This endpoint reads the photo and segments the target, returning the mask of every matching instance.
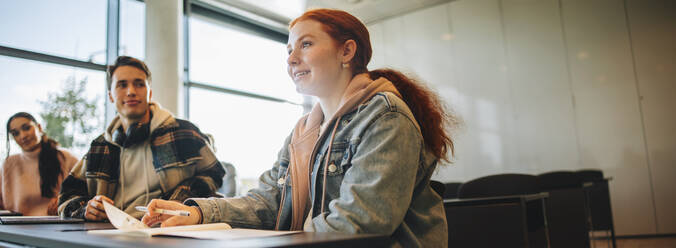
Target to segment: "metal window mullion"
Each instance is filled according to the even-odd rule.
[[[120,7],[120,0],[108,0],[106,34],[106,64],[113,64],[118,56],[119,54],[119,33],[120,29],[119,25]],[[114,118],[115,112],[114,106],[107,101],[103,101],[105,102],[104,126],[105,125]],[[107,95],[107,78],[105,83],[106,83],[104,95]]]
[[[44,62],[54,64],[70,66],[75,67],[101,71],[105,70],[105,65],[98,64],[91,62],[87,62],[79,60],[67,58],[36,52],[14,48],[4,46],[0,46],[0,55],[11,57],[26,59],[28,60]]]
[[[265,26],[254,21],[222,9],[217,8],[202,2],[196,1],[191,4],[191,13],[196,13],[202,16],[217,20],[224,23],[242,28],[249,31],[249,33],[282,43],[286,43],[288,38],[288,34],[280,32]]]
[[[184,93],[184,118],[188,120],[190,119],[190,73],[190,51],[189,47],[190,43],[190,33],[189,20],[191,12],[191,8],[192,0],[184,0],[184,4],[183,8],[184,12],[183,20],[184,38],[184,66],[183,71]]]
[[[119,48],[119,32],[120,0],[108,0],[107,17],[107,34],[106,53],[106,64],[113,64],[115,60],[118,56]]]
[[[290,101],[280,98],[273,97],[249,92],[238,90],[221,87],[195,82],[186,82],[185,85],[189,87],[192,87],[211,91],[235,95],[252,98],[269,101],[280,103],[287,103],[299,106],[302,106],[302,104]]]

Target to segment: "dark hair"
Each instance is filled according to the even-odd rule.
[[[452,157],[454,153],[454,143],[449,133],[446,129],[446,125],[454,125],[458,123],[455,117],[447,112],[438,95],[424,85],[398,71],[390,69],[380,69],[368,72],[367,66],[372,56],[372,49],[369,34],[365,25],[355,17],[345,11],[329,9],[316,9],[308,11],[291,22],[289,28],[293,27],[297,22],[305,20],[314,20],[322,24],[322,29],[340,45],[349,40],[355,41],[357,49],[353,58],[350,62],[350,66],[353,70],[352,75],[367,72],[372,79],[384,77],[393,83],[412,112],[420,127],[423,138],[426,145],[436,157],[442,160],[450,161],[447,152],[450,151]]]
[[[43,132],[40,143],[41,149],[38,159],[38,168],[41,182],[40,186],[41,190],[41,195],[46,198],[51,198],[55,196],[55,189],[57,186],[58,179],[62,172],[61,163],[60,165],[59,157],[63,158],[63,154],[57,150],[58,142],[50,138],[45,134]],[[9,156],[10,149],[9,142],[9,130],[11,121],[19,117],[28,119],[37,124],[36,119],[31,114],[24,112],[18,112],[10,117],[6,125],[7,135],[6,140],[7,156]]]
[[[114,74],[115,70],[121,66],[131,66],[136,68],[142,71],[146,74],[148,82],[151,82],[151,73],[146,64],[142,61],[138,59],[128,56],[119,56],[113,65],[109,65],[106,72],[107,74],[107,89],[111,91],[113,72]]]

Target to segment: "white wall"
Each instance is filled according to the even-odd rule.
[[[434,178],[441,181],[466,181],[485,175],[510,172],[536,174],[556,170],[575,170],[583,168],[600,168],[611,178],[611,194],[616,230],[619,235],[676,233],[676,182],[676,81],[676,2],[668,0],[458,0],[369,25],[375,52],[370,69],[386,66],[414,73],[437,89],[446,102],[464,119],[464,127],[456,135],[457,156],[454,165],[441,167]]]
[[[638,83],[637,90],[640,96],[640,103],[644,124],[644,132],[648,154],[653,193],[656,209],[657,231],[663,233],[676,233],[676,164],[676,19],[676,1],[636,0],[627,1],[628,25],[631,32],[630,39],[634,56],[635,76]]]

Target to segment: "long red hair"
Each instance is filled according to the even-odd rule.
[[[350,40],[354,40],[357,48],[354,56],[350,63],[353,75],[367,72],[372,79],[384,77],[393,83],[412,112],[420,127],[425,144],[438,159],[449,161],[448,151],[454,156],[454,143],[445,126],[456,124],[456,119],[446,111],[444,106],[436,93],[424,85],[398,71],[390,69],[380,69],[369,71],[367,67],[372,55],[372,50],[369,33],[365,25],[355,17],[345,11],[329,9],[315,9],[306,12],[301,16],[293,20],[288,27],[292,28],[298,22],[306,20],[313,20],[321,23],[324,31],[335,40],[338,45]]]

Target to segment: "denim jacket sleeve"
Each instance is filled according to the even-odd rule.
[[[373,233],[392,234],[403,221],[412,200],[412,196],[420,166],[420,155],[423,148],[423,138],[414,121],[404,114],[395,110],[385,112],[374,119],[365,130],[358,145],[351,161],[352,165],[345,173],[340,189],[340,196],[330,202],[324,212],[317,215],[305,227],[305,231],[356,233]],[[320,212],[319,206],[315,206],[314,212]]]
[[[281,194],[280,186],[277,183],[278,179],[285,173],[288,162],[289,153],[287,147],[290,142],[291,136],[289,135],[284,144],[272,169],[265,172],[260,176],[258,187],[249,191],[246,196],[231,198],[193,198],[189,199],[184,203],[187,205],[197,205],[201,209],[203,218],[203,223],[213,223],[224,222],[236,227],[266,229],[273,229],[276,223],[277,216]]]

